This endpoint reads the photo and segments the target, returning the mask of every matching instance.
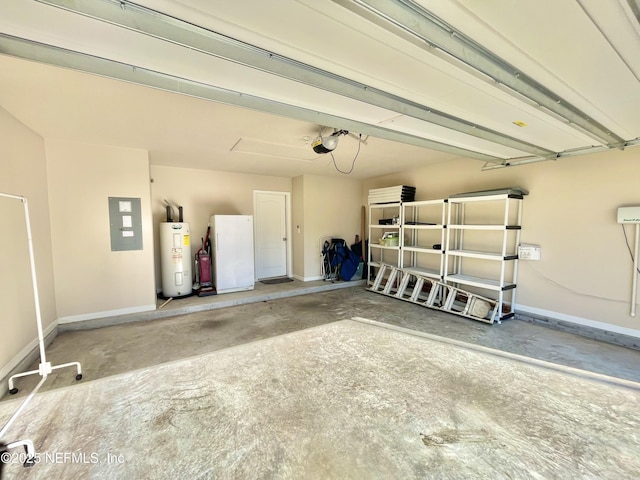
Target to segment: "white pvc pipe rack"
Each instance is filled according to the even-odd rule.
[[[46,360],[45,344],[43,331],[38,288],[33,246],[33,243],[27,199],[23,196],[4,193],[0,193],[0,197],[17,200],[22,202],[24,209],[31,276],[33,292],[40,356],[40,364],[38,370],[31,371],[14,375],[9,378],[9,393],[14,394],[18,392],[14,385],[14,379],[34,374],[38,374],[42,377],[38,384],[22,403],[6,423],[0,430],[0,441],[7,432],[11,426],[24,410],[47,379],[47,377],[53,370],[73,366],[77,368],[76,381],[82,378],[81,364],[77,362],[73,362],[52,367],[50,362]],[[24,446],[27,450],[27,454],[28,458],[25,466],[33,465],[28,460],[33,459],[35,452],[31,440],[24,440],[8,443],[7,448],[13,448],[19,446]]]

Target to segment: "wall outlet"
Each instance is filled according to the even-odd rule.
[[[525,244],[521,244],[518,248],[518,258],[521,260],[540,260],[541,256],[541,249],[539,245]]]

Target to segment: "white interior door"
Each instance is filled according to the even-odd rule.
[[[287,237],[288,228],[287,221],[287,192],[261,192],[255,191],[254,195],[255,211],[254,210],[255,231],[256,277],[262,279],[287,275],[287,264],[289,239]]]

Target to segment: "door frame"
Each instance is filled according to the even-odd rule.
[[[257,222],[255,218],[257,211],[257,198],[258,194],[275,194],[284,195],[285,199],[285,207],[286,239],[286,275],[292,279],[292,234],[291,201],[291,192],[281,191],[259,190],[253,190],[253,202],[254,224],[254,247],[257,251],[258,238],[257,237],[257,230],[255,226]],[[256,282],[258,279],[258,274],[257,255],[255,258],[255,272]]]

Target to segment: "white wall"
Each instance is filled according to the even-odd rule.
[[[360,233],[362,190],[362,182],[348,177],[329,177],[309,175],[302,175],[302,181],[303,211],[301,228],[303,237],[304,280],[313,280],[321,277],[322,249],[321,239],[332,236],[344,239],[348,246],[354,243],[355,235]]]
[[[56,297],[59,321],[63,323],[156,309],[156,300],[154,288],[153,239],[150,198],[148,154],[145,150],[53,140],[46,140],[46,147],[51,225],[51,239],[55,272]],[[132,197],[141,199],[143,250],[111,251],[108,197]]]
[[[542,261],[520,261],[517,297],[518,310],[580,323],[640,337],[640,319],[629,317],[632,265],[621,227],[616,222],[616,207],[627,204],[640,204],[638,181],[640,174],[640,149],[631,149],[482,172],[480,161],[464,160],[414,170],[365,182],[363,192],[365,199],[369,189],[401,184],[417,186],[417,200],[435,199],[462,192],[521,185],[531,192],[524,200],[522,243],[539,244],[542,248]],[[627,228],[631,242],[633,229]]]
[[[47,172],[43,139],[22,124],[5,110],[0,107],[0,192],[27,197],[28,201],[42,320],[45,331],[49,332],[55,325],[56,315],[55,294],[50,237],[50,222],[47,201]],[[17,200],[0,198],[0,217],[2,221],[0,232],[0,361],[0,378],[4,377],[36,345],[37,333],[23,204]]]
[[[171,203],[183,206],[184,221],[190,223],[192,247],[193,253],[202,246],[201,238],[205,236],[210,216],[214,214],[232,214],[253,215],[253,190],[291,192],[291,179],[287,177],[263,176],[204,170],[157,166],[151,166],[151,183],[154,236],[157,246],[159,241],[158,224],[166,220],[165,199]],[[161,291],[161,276],[159,251],[156,251],[156,289]],[[177,218],[177,208],[173,208]]]

